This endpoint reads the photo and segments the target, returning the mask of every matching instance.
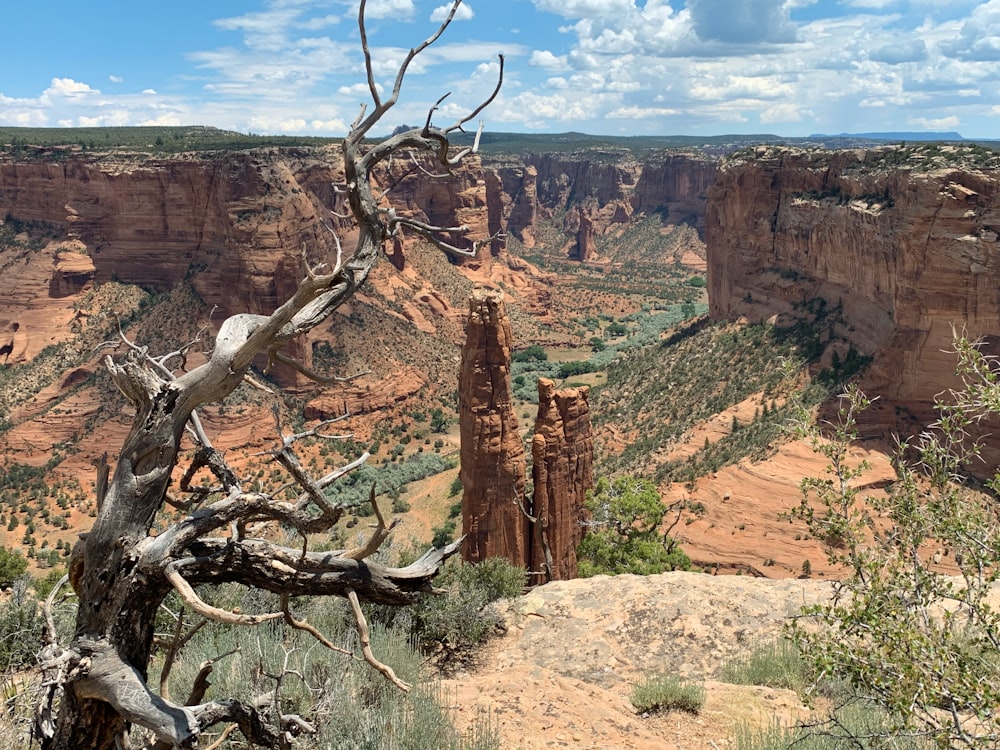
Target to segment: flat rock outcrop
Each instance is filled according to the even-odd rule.
[[[586,386],[556,390],[554,382],[541,377],[538,381],[539,404],[532,446],[533,497],[531,511],[536,521],[531,525],[530,560],[531,583],[571,579],[577,576],[576,548],[584,534],[584,502],[587,491],[593,487],[593,436],[590,423],[589,390]]]
[[[711,316],[762,320],[777,315],[779,324],[819,297],[832,309],[839,306],[844,322],[842,333],[860,351],[874,357],[863,387],[916,413],[927,412],[936,394],[954,385],[954,357],[948,353],[954,327],[995,343],[1000,307],[1000,178],[995,159],[961,147],[886,148],[867,151],[820,152],[760,147],[753,153],[724,162],[710,194],[707,212],[708,278]]]
[[[463,559],[470,562],[500,555],[521,566],[527,566],[527,519],[522,510],[524,500],[526,459],[513,402],[510,373],[512,335],[502,293],[477,288],[469,298],[469,315],[459,374],[459,401],[461,444],[461,479],[463,486]]]

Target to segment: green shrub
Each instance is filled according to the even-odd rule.
[[[490,558],[474,564],[463,564],[456,558],[451,558],[434,583],[446,592],[442,595],[424,595],[411,610],[413,635],[426,651],[438,652],[444,662],[467,657],[473,650],[502,628],[502,620],[493,604],[500,600],[521,595],[525,582],[525,571],[502,558]]]
[[[416,750],[499,750],[499,739],[489,723],[481,721],[465,737],[451,723],[441,687],[426,673],[424,658],[414,646],[405,609],[371,607],[368,615],[372,652],[414,689],[406,694],[362,660],[320,648],[310,634],[289,629],[279,622],[268,622],[253,628],[230,628],[210,623],[197,631],[185,645],[168,676],[172,694],[185,695],[205,660],[214,660],[209,699],[220,695],[248,701],[276,690],[275,675],[283,675],[278,693],[282,712],[302,714],[316,727],[318,734],[300,738],[301,747],[341,749]],[[358,638],[350,608],[345,600],[322,598],[293,600],[292,611],[318,629],[337,646],[358,654]],[[273,611],[279,606],[274,595],[229,584],[215,587],[202,587],[199,592],[219,607],[239,607],[245,614]],[[154,665],[151,681],[158,682],[163,664],[162,652]],[[388,623],[379,617],[382,611],[396,613],[398,622]],[[165,616],[159,632],[171,632],[173,620]],[[232,740],[225,749],[245,746]]]
[[[18,552],[6,548],[0,547],[0,588],[9,588],[19,578],[26,572],[28,562],[26,558]]]
[[[672,538],[660,534],[659,527],[667,511],[655,485],[647,479],[626,476],[610,480],[602,476],[587,497],[585,506],[592,516],[590,529],[577,548],[579,577],[588,577],[600,574],[612,575],[626,573],[649,575],[671,570],[686,570],[690,568],[690,560]]]
[[[43,618],[38,601],[31,594],[27,584],[27,578],[23,577],[14,582],[10,598],[0,605],[0,675],[19,669],[34,663],[35,655],[41,647],[41,642]]]
[[[720,679],[725,682],[744,685],[755,685],[789,689],[801,692],[808,683],[807,667],[798,648],[790,641],[785,638],[759,645],[748,652],[728,661],[723,667],[720,673]]]
[[[663,673],[645,678],[633,686],[630,701],[639,712],[647,712],[677,710],[696,713],[703,707],[705,700],[705,690],[703,686],[688,681],[675,675]]]
[[[523,350],[512,353],[512,362],[546,361],[549,357],[541,345],[535,344]]]

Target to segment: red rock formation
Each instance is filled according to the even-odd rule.
[[[587,261],[597,256],[597,249],[595,237],[595,228],[589,207],[581,206],[577,208],[579,213],[579,226],[576,232],[576,243],[569,253],[571,258],[582,261]]]
[[[575,578],[577,573],[576,549],[584,533],[585,511],[583,505],[587,491],[592,488],[593,440],[589,412],[589,387],[568,388],[556,391],[553,381],[541,377],[538,381],[539,403],[532,449],[533,500],[531,513],[536,520],[531,528],[530,555],[531,583]]]
[[[462,554],[464,561],[476,561],[496,556],[507,557],[514,565],[527,566],[527,520],[523,512],[526,460],[513,403],[510,378],[511,330],[501,292],[475,289],[469,300],[470,310],[459,376],[459,397],[461,444],[461,478],[464,490],[462,503],[464,540]]]
[[[415,367],[409,366],[395,373],[389,378],[374,382],[360,385],[355,381],[334,384],[324,389],[324,393],[306,404],[304,410],[304,417],[308,420],[326,420],[347,414],[356,415],[374,412],[401,401],[412,395],[425,385],[426,379]]]
[[[909,152],[893,148],[868,151],[812,152],[761,147],[753,158],[724,163],[708,200],[708,278],[711,313],[715,318],[790,316],[801,303],[822,296],[832,307],[841,302],[846,325],[843,333],[859,350],[874,357],[863,388],[923,413],[938,392],[954,385],[954,357],[948,353],[953,326],[964,327],[970,336],[996,336],[1000,309],[1000,171],[980,168],[967,156],[968,168],[926,163],[919,149]],[[962,159],[960,150],[944,156],[953,165]]]

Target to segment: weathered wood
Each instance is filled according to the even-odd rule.
[[[377,544],[347,551],[319,553],[282,547],[262,539],[243,538],[247,524],[259,520],[277,520],[304,535],[330,529],[343,509],[326,501],[321,490],[365,458],[315,480],[305,472],[287,443],[275,453],[302,493],[295,503],[280,502],[268,494],[244,492],[236,475],[208,442],[195,411],[203,404],[222,401],[244,380],[255,356],[273,355],[291,339],[316,327],[358,290],[383,252],[383,243],[406,225],[450,252],[455,249],[433,235],[454,229],[411,225],[380,206],[369,181],[373,167],[402,149],[434,153],[446,169],[469,151],[449,156],[448,137],[495,98],[498,89],[468,117],[443,130],[427,125],[389,138],[375,147],[361,145],[367,133],[395,105],[405,73],[414,57],[444,33],[462,0],[453,0],[450,15],[430,38],[410,52],[398,71],[392,96],[383,102],[375,86],[365,30],[365,0],[360,0],[359,21],[374,109],[366,118],[363,111],[342,144],[347,178],[342,191],[359,232],[354,250],[344,259],[339,246],[326,274],[308,271],[291,297],[270,314],[237,313],[222,322],[207,362],[177,376],[133,342],[119,362],[108,358],[105,365],[119,390],[135,407],[135,416],[110,478],[105,467],[98,483],[99,511],[93,527],[73,550],[70,579],[79,599],[75,632],[69,645],[47,644],[43,664],[46,686],[36,715],[43,749],[106,750],[120,745],[129,722],[154,733],[157,747],[194,747],[202,730],[219,722],[235,722],[250,743],[285,748],[294,734],[311,728],[297,716],[281,716],[278,726],[269,726],[262,718],[265,705],[223,701],[180,707],[146,685],[156,611],[172,589],[205,617],[250,625],[268,618],[227,613],[203,603],[196,592],[201,584],[235,582],[282,594],[286,606],[273,617],[294,621],[287,610],[288,596],[331,595],[349,598],[358,613],[357,600],[402,606],[428,590],[441,562],[458,549],[458,543],[430,552],[407,568],[386,568],[367,561]],[[164,505],[188,423],[200,448],[195,459],[218,477],[225,496],[195,511],[157,536],[149,535],[157,514]],[[192,502],[177,507],[195,507],[207,498],[188,486],[191,471],[179,485],[182,492],[192,491]],[[377,539],[381,543],[391,527],[381,519]],[[384,672],[383,666],[366,649],[365,659]],[[358,626],[364,640],[367,624],[359,613]],[[214,534],[225,527],[234,531],[227,539]]]

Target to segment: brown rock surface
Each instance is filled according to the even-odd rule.
[[[925,412],[936,394],[954,385],[954,357],[948,353],[954,325],[972,336],[996,336],[1000,307],[1000,173],[973,167],[936,167],[907,160],[894,150],[815,152],[760,148],[753,158],[725,163],[710,193],[707,220],[709,298],[712,317],[760,320],[779,314],[779,322],[812,298],[823,297],[831,308],[842,304],[845,325],[841,333],[874,360],[863,387],[918,413]],[[891,420],[892,409],[882,411]]]
[[[577,575],[576,548],[583,536],[585,513],[583,505],[587,491],[592,488],[593,441],[588,398],[590,389],[586,386],[556,390],[553,380],[538,378],[539,403],[532,448],[533,498],[531,512],[536,521],[531,525],[530,560],[531,582],[572,579]]]
[[[501,735],[501,747],[524,750],[567,747],[606,750],[714,749],[729,746],[738,727],[746,724],[767,728],[775,719],[786,724],[809,715],[793,692],[717,682],[718,671],[728,659],[745,654],[756,643],[769,641],[781,635],[783,623],[804,605],[821,601],[830,594],[829,584],[816,581],[770,580],[688,573],[667,573],[654,576],[606,576],[548,583],[511,602],[507,614],[508,633],[497,641],[480,668],[445,682],[446,691],[455,694],[454,707],[459,725],[470,725],[486,711]],[[660,671],[679,675],[706,685],[706,705],[696,717],[676,712],[650,717],[638,715],[628,700],[632,683]]]
[[[462,549],[463,560],[476,561],[495,556],[507,557],[514,565],[527,566],[527,520],[522,511],[524,496],[526,460],[512,398],[510,375],[511,347],[511,328],[501,292],[476,288],[469,300],[469,313],[459,375],[459,402],[461,441],[461,478],[464,490],[462,505],[464,543]]]

